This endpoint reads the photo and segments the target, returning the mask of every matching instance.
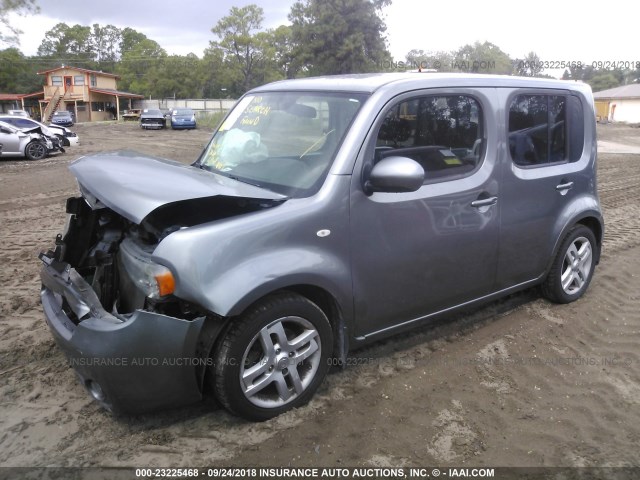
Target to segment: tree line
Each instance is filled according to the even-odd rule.
[[[497,46],[489,42],[465,45],[453,52],[438,52],[411,50],[402,61],[394,60],[388,50],[385,36],[386,26],[380,13],[392,0],[298,0],[292,7],[288,16],[290,24],[271,29],[264,29],[264,10],[256,5],[234,8],[211,29],[213,38],[201,58],[192,53],[185,55],[169,55],[159,43],[134,29],[96,24],[89,26],[59,23],[46,33],[35,56],[25,56],[15,45],[0,51],[0,93],[31,93],[41,89],[43,80],[35,72],[67,65],[113,73],[121,77],[117,88],[155,98],[201,98],[238,97],[250,88],[275,80],[317,75],[422,69],[532,76],[545,76],[544,64],[533,51],[520,59],[512,58]],[[568,65],[562,78],[586,81],[596,91],[640,80],[640,68],[626,70],[597,68],[586,65]],[[16,36],[0,36],[0,42],[7,44],[15,43]],[[34,0],[23,0],[32,14],[35,10]],[[2,22],[6,24],[6,12],[1,10]],[[15,6],[20,0],[11,0]]]

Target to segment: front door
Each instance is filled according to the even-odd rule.
[[[373,155],[373,163],[387,156],[404,156],[416,160],[425,169],[425,183],[416,193],[374,193],[367,197],[362,190],[360,173],[354,174],[351,204],[352,269],[356,318],[356,336],[365,337],[422,319],[427,316],[490,293],[494,286],[498,247],[499,218],[498,201],[496,121],[490,106],[495,92],[461,89],[460,93],[426,93],[422,95],[406,95],[387,108],[377,123],[366,155]]]
[[[0,149],[0,154],[20,154],[20,139],[27,135],[23,133],[15,133],[11,130],[7,128],[0,126],[0,143],[2,146]]]
[[[71,76],[64,76],[64,87],[65,93],[69,90],[71,90],[73,83],[73,77]]]

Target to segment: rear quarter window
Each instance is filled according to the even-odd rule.
[[[514,97],[510,103],[508,123],[509,127],[509,148],[512,160],[516,164],[523,167],[540,166],[561,162],[576,161],[581,157],[584,143],[584,124],[582,103],[577,95],[523,94]]]

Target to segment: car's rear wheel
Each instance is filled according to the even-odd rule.
[[[545,281],[542,286],[543,295],[548,299],[557,303],[569,303],[578,299],[585,293],[591,280],[595,266],[595,260],[598,247],[592,230],[583,225],[576,225],[568,233],[563,241]]]
[[[34,140],[29,143],[25,148],[25,155],[27,159],[32,160],[39,160],[43,158],[47,155],[47,148],[45,144],[41,142]]]
[[[326,316],[318,306],[304,297],[291,293],[282,293],[265,299],[253,306],[232,324],[214,355],[215,364],[212,381],[216,396],[222,405],[233,413],[251,420],[263,421],[308,402],[321,383],[327,372],[332,351],[333,339],[331,327]]]

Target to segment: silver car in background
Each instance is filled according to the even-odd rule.
[[[587,85],[562,81],[495,76],[422,73],[338,76],[277,82],[250,91],[238,101],[192,166],[126,152],[106,153],[79,159],[69,167],[78,180],[81,196],[67,199],[68,225],[51,250],[42,254],[42,303],[47,323],[89,393],[104,406],[114,412],[139,412],[196,402],[211,391],[228,410],[251,420],[265,420],[309,401],[331,365],[344,365],[349,350],[522,289],[540,285],[543,295],[554,302],[569,303],[584,295],[600,257],[604,227],[596,186],[596,135],[592,93]]]
[[[17,128],[7,123],[0,121],[0,143],[3,147],[0,153],[0,157],[24,157],[30,160],[39,160],[45,158],[49,152],[54,150],[54,145],[50,139],[42,133],[39,127],[26,129]]]

